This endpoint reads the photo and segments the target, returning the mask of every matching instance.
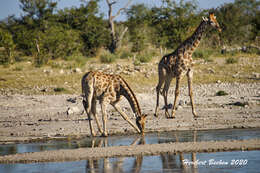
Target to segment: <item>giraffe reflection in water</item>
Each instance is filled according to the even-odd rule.
[[[124,172],[124,163],[123,165],[125,158],[123,157],[119,157],[117,158],[111,158],[95,159],[91,159],[87,160],[86,167],[86,172],[89,173],[95,173],[99,172],[110,173],[120,173]],[[140,172],[142,166],[143,156],[141,155],[134,157],[134,163],[131,169],[132,171],[136,173]],[[92,147],[108,147],[108,140],[109,139],[105,138],[98,139],[100,140],[94,139],[92,141]],[[130,145],[141,145],[145,144],[145,142],[144,137],[139,137],[135,139]]]
[[[140,154],[140,155],[134,157],[128,157],[130,160],[125,157],[111,158],[95,159],[91,159],[87,160],[86,165],[86,173],[95,173],[99,172],[110,173],[116,173],[131,172],[138,173],[144,171],[149,171],[149,167],[143,165],[143,160],[150,156],[144,156]],[[166,153],[159,156],[161,162],[162,172],[174,172],[178,170],[184,173],[189,172],[196,173],[198,172],[197,165],[192,165],[188,166],[183,162],[185,158],[183,153],[179,153],[171,154]],[[108,147],[108,138],[97,138],[92,141],[92,147]],[[129,145],[141,145],[146,143],[144,137],[138,137]],[[196,163],[196,153],[191,153],[191,161]],[[197,134],[195,130],[193,133],[193,141],[196,142]],[[180,142],[178,136],[177,132],[174,132],[175,138],[176,138],[176,142]],[[164,143],[166,142],[160,139],[159,138],[158,143]],[[129,162],[133,164],[129,168]],[[154,155],[150,157],[155,157]],[[133,158],[133,162],[131,159]],[[152,171],[152,167],[151,169],[150,171]]]
[[[190,172],[194,173],[198,173],[198,168],[196,164],[192,164],[191,166],[186,165],[184,162],[185,158],[183,153],[181,152],[173,154],[162,154],[160,155],[162,163],[162,166],[163,172],[176,172],[173,170],[180,169],[181,169],[183,173]],[[196,157],[196,153],[192,151],[191,155],[191,159],[192,163],[195,163],[197,159]],[[193,131],[193,142],[196,142],[197,140],[197,131]],[[175,132],[174,135],[176,139],[176,142],[180,142],[178,136],[177,132]],[[165,143],[164,141],[160,141],[159,139],[158,143]],[[178,157],[179,155],[179,159]]]

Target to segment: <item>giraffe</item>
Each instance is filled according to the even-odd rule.
[[[154,115],[157,117],[158,108],[159,104],[159,93],[163,94],[165,105],[165,114],[166,118],[175,118],[176,103],[179,95],[179,89],[180,81],[185,74],[186,74],[188,81],[188,87],[192,112],[194,118],[198,117],[195,110],[193,98],[192,85],[193,69],[192,55],[195,50],[198,46],[200,42],[202,37],[208,26],[218,29],[219,32],[221,32],[221,28],[216,19],[216,17],[213,13],[209,13],[209,17],[202,17],[202,21],[193,34],[182,43],[178,47],[175,51],[162,57],[158,65],[158,73],[159,77],[158,84],[156,88],[157,96],[156,106]],[[173,78],[176,78],[175,96],[171,114],[171,117],[169,113],[167,106],[168,106],[167,101],[168,90],[171,82]],[[164,87],[161,93],[161,88],[164,83]]]
[[[99,132],[104,136],[108,135],[106,127],[107,117],[106,109],[108,104],[111,104],[119,113],[123,118],[125,120],[139,133],[144,134],[145,122],[147,115],[142,114],[139,105],[138,101],[134,93],[125,80],[121,76],[117,75],[111,75],[100,72],[89,71],[82,78],[83,105],[86,111],[88,116],[91,135],[95,137],[95,133],[91,121],[91,114],[93,114],[95,118]],[[118,103],[122,98],[123,95],[128,101],[131,107],[136,119],[136,125],[131,121],[127,114],[123,112]],[[96,113],[96,101],[99,100],[101,106],[103,125],[103,132],[98,119]]]

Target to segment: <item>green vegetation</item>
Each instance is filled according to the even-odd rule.
[[[105,52],[101,55],[100,56],[100,61],[103,63],[110,63],[115,62],[116,58],[117,60],[117,56],[118,55],[114,54],[111,53],[107,51]]]
[[[108,20],[100,13],[99,4],[104,2],[91,0],[89,1],[83,1],[79,7],[74,7],[58,10],[57,5],[60,1],[44,0],[19,0],[20,7],[23,11],[23,16],[17,17],[11,16],[0,22],[0,64],[9,64],[21,60],[16,54],[20,56],[29,56],[35,66],[40,67],[46,64],[51,60],[77,58],[78,56],[93,57],[98,57],[103,62],[111,63],[117,59],[126,58],[136,53],[140,62],[146,62],[150,61],[150,56],[144,56],[149,48],[174,49],[190,35],[198,25],[202,16],[207,16],[209,11],[213,11],[222,28],[222,32],[220,34],[214,30],[210,29],[203,41],[201,49],[194,52],[194,57],[203,59],[209,62],[212,54],[218,51],[224,46],[232,46],[234,43],[237,46],[249,46],[252,42],[259,46],[256,41],[260,34],[259,29],[260,25],[259,18],[259,6],[260,2],[256,0],[237,0],[233,3],[227,3],[215,9],[199,10],[197,4],[196,0],[190,1],[186,1],[182,0],[178,2],[161,0],[163,4],[161,7],[149,7],[144,4],[135,4],[131,6],[125,11],[127,17],[126,21],[114,22],[115,28],[115,37],[121,40],[116,40],[118,49],[112,53],[117,55],[117,57],[110,55],[101,57],[97,56],[100,49],[108,50],[111,53],[111,47],[113,40],[111,37],[111,29]],[[118,53],[121,47],[126,47],[127,53]],[[255,53],[260,51],[259,50],[249,50]],[[119,36],[126,35],[122,38]],[[124,30],[127,26],[128,30]]]
[[[212,60],[210,58],[213,53],[213,50],[207,49],[197,49],[193,54],[193,58],[195,59],[200,58],[198,59],[203,59],[207,62],[211,62]]]
[[[230,57],[226,59],[226,64],[234,64],[238,62],[238,59],[233,57]]]
[[[62,92],[66,91],[66,89],[62,87],[58,87],[53,89],[55,93],[56,92]]]
[[[217,96],[224,96],[229,94],[225,92],[226,91],[221,90],[217,92],[216,95]]]
[[[121,38],[117,42],[117,49],[111,53],[111,45],[113,45],[110,27],[108,20],[100,11],[100,5],[106,1],[97,0],[81,1],[81,6],[62,9],[56,9],[59,1],[47,0],[19,0],[23,15],[19,17],[10,16],[0,22],[0,89],[13,89],[17,92],[23,92],[38,93],[33,88],[39,88],[51,94],[80,92],[80,79],[82,74],[72,72],[76,67],[84,71],[95,69],[101,63],[109,63],[110,67],[115,62],[131,65],[140,65],[154,73],[146,75],[139,73],[125,77],[134,83],[134,89],[143,86],[150,88],[155,86],[157,81],[157,73],[153,72],[157,69],[157,64],[162,55],[173,51],[182,42],[191,35],[199,24],[202,16],[208,16],[209,11],[214,12],[222,29],[221,34],[211,28],[207,31],[198,49],[193,54],[195,64],[194,83],[210,83],[218,81],[233,82],[251,82],[252,73],[260,73],[259,59],[260,51],[260,27],[259,8],[260,2],[256,0],[236,0],[232,3],[226,3],[215,9],[199,10],[196,0],[184,1],[160,0],[163,5],[159,7],[142,4],[130,4],[129,8],[120,12],[126,14],[126,21],[114,21],[115,38]],[[48,74],[42,72],[46,68],[51,68],[54,73]],[[223,47],[229,48],[236,51],[221,52]],[[198,59],[203,59],[206,63],[196,63]],[[249,49],[240,50],[244,46]],[[124,37],[120,37],[125,30]],[[237,74],[242,75],[236,78]]]

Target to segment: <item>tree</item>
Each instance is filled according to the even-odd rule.
[[[196,12],[197,6],[196,1],[187,1],[181,0],[178,4],[174,1],[170,0],[163,0],[163,4],[161,8],[156,7],[152,7],[150,15],[150,26],[153,27],[154,33],[153,39],[153,43],[158,47],[176,48],[181,42],[185,40],[192,30],[197,22]]]
[[[27,16],[31,18],[40,20],[42,19],[46,19],[53,14],[53,13],[57,6],[57,2],[53,2],[50,0],[19,0],[20,2],[20,7],[23,11],[25,14],[25,16]]]
[[[115,15],[112,14],[113,9],[112,8],[113,5],[117,3],[117,1],[113,1],[111,2],[110,0],[106,0],[108,7],[109,7],[108,14],[109,19],[108,19],[110,31],[111,41],[109,48],[110,52],[113,53],[114,53],[119,46],[121,41],[123,38],[125,33],[127,32],[128,28],[126,27],[121,34],[117,34],[115,29],[115,25],[114,22],[115,18],[119,16],[121,12],[122,11],[126,9],[130,4],[132,0],[128,0],[127,4],[122,8],[121,8],[117,11]]]
[[[0,64],[8,64],[13,62],[13,54],[15,46],[14,42],[13,41],[12,36],[9,32],[4,30],[0,28],[0,49],[2,46],[4,54],[1,56],[0,57]]]
[[[245,44],[245,43],[255,39],[257,28],[256,29],[258,17],[257,12],[259,15],[259,8],[260,2],[255,0],[236,0],[235,3],[228,3],[223,5],[219,8],[215,10],[217,14],[216,15],[218,16],[218,20],[223,29],[222,30],[221,36],[225,43],[229,45],[234,44]]]
[[[128,19],[126,23],[129,29],[130,40],[133,44],[132,49],[133,52],[141,52],[145,47],[145,43],[146,39],[148,39],[149,32],[147,17],[149,10],[144,4],[136,4],[138,5],[134,5],[128,10],[127,11],[127,17]]]

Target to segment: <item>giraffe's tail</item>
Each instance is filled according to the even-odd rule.
[[[84,100],[86,101],[90,91],[89,90],[90,86],[89,88],[89,80],[91,79],[92,71],[91,71],[89,72],[88,72],[83,76],[81,81],[82,87],[82,93],[81,95],[83,99]]]

